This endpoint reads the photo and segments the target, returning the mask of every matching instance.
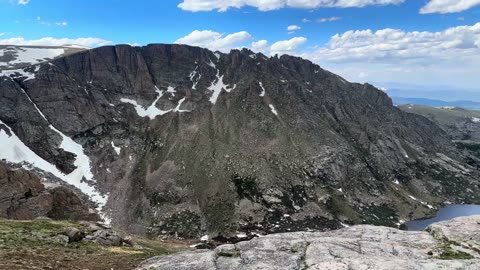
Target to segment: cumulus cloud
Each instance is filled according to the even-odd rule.
[[[175,43],[179,44],[183,44],[208,48],[215,51],[218,50],[218,51],[227,52],[234,48],[240,46],[247,41],[251,40],[252,36],[246,31],[242,31],[227,35],[213,31],[209,30],[195,30],[189,34],[175,41]]]
[[[322,23],[326,22],[330,22],[337,21],[342,19],[342,17],[328,17],[324,18],[321,18],[317,19],[317,22]]]
[[[291,25],[287,27],[288,32],[289,31],[293,31],[300,30],[301,28],[300,26],[296,25]]]
[[[68,38],[60,38],[46,37],[32,40],[28,40],[22,37],[15,37],[7,39],[0,39],[0,44],[5,45],[24,45],[47,46],[59,46],[68,44],[83,45],[81,46],[94,47],[107,45],[112,43],[111,42],[100,38],[86,37],[88,38],[78,38],[74,39]]]
[[[376,31],[366,30],[348,31],[342,34],[337,34],[333,36],[325,47],[318,48],[310,57],[332,62],[352,61],[371,62],[402,61],[430,63],[432,59],[441,60],[458,60],[464,58],[476,57],[480,56],[480,23],[470,26],[462,26],[449,28],[441,32],[408,32],[396,29],[384,29]]]
[[[452,13],[461,12],[465,10],[469,9],[475,6],[480,5],[480,0],[430,0],[420,11],[421,14],[436,13],[441,13],[443,14],[448,13]]]
[[[374,5],[382,5],[401,4],[406,0],[182,0],[184,1],[177,6],[184,10],[196,12],[201,11],[209,11],[216,10],[223,12],[231,8],[241,8],[245,6],[251,6],[263,11],[269,11],[287,7],[296,8],[308,9],[326,7],[337,7],[341,8],[354,7],[362,7]]]
[[[307,42],[307,38],[303,37],[294,37],[294,38],[287,40],[278,41],[271,45],[270,52],[272,54],[295,54],[297,49],[302,45]]]
[[[18,0],[17,3],[19,5],[26,5],[31,1],[29,0]]]
[[[268,41],[266,40],[258,40],[260,41],[252,42],[251,46],[251,50],[255,52],[258,52],[267,53],[269,49],[268,45]]]
[[[334,35],[326,45],[317,48],[309,52],[302,52],[302,56],[327,67],[350,79],[377,80],[389,78],[393,80],[411,80],[421,83],[431,83],[443,80],[447,83],[457,83],[467,85],[478,85],[478,72],[480,72],[480,22],[474,25],[453,27],[439,32],[411,32],[394,29],[348,31],[341,34]]]

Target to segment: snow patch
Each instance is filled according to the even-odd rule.
[[[53,59],[65,53],[64,49],[60,48],[59,49],[47,48],[35,48],[21,47],[17,47],[14,53],[16,57],[14,60],[7,62],[8,65],[13,66],[17,64],[28,64],[32,65],[49,60]]]
[[[111,145],[112,147],[117,154],[118,155],[120,155],[121,149],[120,147],[115,146],[114,142],[112,140]]]
[[[197,73],[198,66],[197,66],[194,71],[191,72],[189,76],[190,80],[192,83],[192,90],[196,90],[196,87],[198,83],[202,76],[198,71]],[[197,76],[198,73],[198,78]],[[196,79],[194,78],[197,77]]]
[[[23,78],[23,81],[27,81],[30,80],[35,79],[35,74],[39,69],[41,67],[37,66],[36,66],[33,72],[24,70],[25,69],[6,70],[0,70],[0,76],[5,76],[9,77],[13,79],[18,79]]]
[[[186,99],[186,97],[185,97],[180,100],[179,101],[177,106],[174,110],[173,108],[173,112],[181,112],[179,113],[186,112],[190,112],[190,110],[181,110],[180,108],[182,104]]]
[[[207,235],[205,235],[201,237],[200,240],[203,241],[208,241],[209,240],[209,236]]]
[[[396,179],[392,182],[397,185],[401,185],[399,181],[397,180],[399,179]]]
[[[169,93],[173,96],[175,96],[176,91],[174,87],[169,86],[166,91],[166,93]]]
[[[237,238],[247,238],[247,234],[243,233],[239,233],[238,235],[237,233]]]
[[[471,120],[476,123],[480,123],[480,118],[474,117],[472,117]]]
[[[221,56],[219,52],[215,52],[214,54],[217,59],[217,62],[219,60]]]
[[[211,67],[215,69],[216,69],[216,66],[211,59],[208,60],[211,62],[207,63],[210,67]]]
[[[211,86],[207,88],[209,90],[213,92],[211,97],[210,98],[210,102],[213,104],[215,104],[222,90],[225,90],[226,92],[230,92],[236,88],[236,85],[233,86],[233,88],[230,88],[230,86],[224,83],[223,80],[224,75],[220,76],[219,75],[219,71],[217,68],[216,80],[212,82]]]
[[[263,82],[259,82],[259,84],[262,89],[262,91],[259,95],[260,97],[264,97],[266,93],[266,91],[262,83]]]
[[[256,59],[257,58],[256,54],[250,54],[249,57],[253,59]]]
[[[418,199],[411,195],[408,195],[408,197],[415,201],[418,201]]]
[[[148,107],[146,109],[134,100],[129,99],[125,98],[121,98],[120,101],[124,103],[128,103],[134,105],[134,107],[137,113],[140,117],[147,117],[151,119],[149,120],[153,120],[158,116],[160,116],[168,113],[173,110],[169,110],[165,111],[157,108],[156,105],[157,103],[163,95],[164,91],[159,90],[157,86],[155,86],[155,90],[158,94],[158,95],[154,102]]]
[[[274,115],[278,116],[278,113],[275,108],[272,104],[269,104],[269,106],[271,110],[271,111]]]

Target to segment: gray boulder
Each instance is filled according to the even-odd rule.
[[[478,235],[480,231],[480,216],[461,218],[432,225],[428,231],[417,232],[409,231],[403,231],[391,228],[366,225],[360,225],[329,232],[303,232],[276,234],[269,235],[245,242],[220,246],[213,250],[205,250],[189,251],[177,254],[152,258],[144,262],[138,269],[142,270],[151,269],[173,269],[177,270],[186,269],[216,269],[221,270],[232,269],[269,269],[273,270],[282,269],[316,269],[320,270],[365,269],[410,269],[414,270],[433,269],[480,269],[479,249],[475,249],[480,242]],[[453,257],[447,258],[443,255],[448,250]]]

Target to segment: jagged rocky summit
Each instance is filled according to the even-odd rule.
[[[127,45],[107,46],[79,52],[16,70],[0,70],[0,158],[13,163],[25,162],[42,171],[42,181],[66,182],[85,193],[114,225],[132,232],[168,237],[195,238],[205,235],[232,235],[242,232],[274,233],[287,231],[336,229],[346,225],[363,223],[399,226],[407,220],[428,215],[445,202],[480,202],[478,161],[469,154],[458,150],[442,129],[424,117],[405,112],[393,106],[390,98],[372,85],[351,83],[309,61],[288,55],[269,57],[246,50],[233,50],[227,54],[191,46],[155,44],[142,47],[132,47]]]
[[[220,270],[249,269],[261,269],[268,270],[285,269],[298,270],[303,269],[336,270],[359,269],[382,270],[392,269],[399,270],[434,270],[438,269],[461,270],[473,270],[480,269],[480,216],[459,218],[431,225],[427,230],[422,232],[402,231],[397,229],[367,225],[358,225],[334,231],[324,232],[303,232],[272,234],[249,241],[219,246],[214,250],[204,250],[188,251],[171,255],[151,258],[143,263],[138,269],[143,270],[161,269],[192,270],[216,269]]]

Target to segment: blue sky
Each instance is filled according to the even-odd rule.
[[[35,44],[58,45],[64,42],[95,46],[122,43],[143,45],[151,43],[184,43],[226,52],[233,48],[248,47],[266,54],[285,53],[297,55],[307,58],[353,81],[369,81],[387,87],[390,82],[420,85],[454,85],[458,88],[476,89],[480,82],[480,13],[480,0],[241,0],[149,0],[125,1],[103,0],[0,0],[0,44]],[[288,26],[301,29],[294,31],[287,31]],[[263,40],[255,46],[251,43]]]

